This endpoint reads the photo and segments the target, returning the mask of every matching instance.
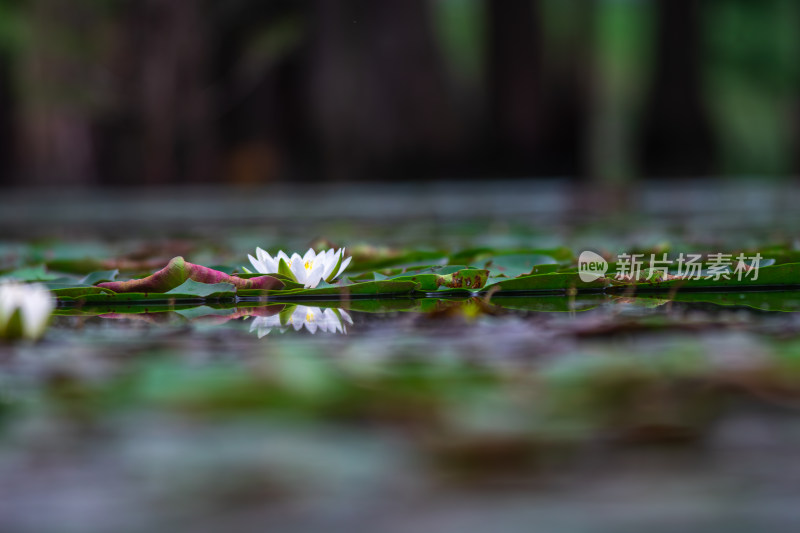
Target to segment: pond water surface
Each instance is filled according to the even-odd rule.
[[[0,531],[117,532],[172,531],[425,531],[557,531],[790,531],[800,526],[800,312],[800,291],[727,292],[631,295],[604,294],[399,298],[165,306],[59,306],[41,342],[0,344]],[[619,251],[659,247],[705,251],[742,246],[798,246],[796,213],[779,209],[794,192],[731,187],[715,196],[712,183],[687,195],[657,187],[632,193],[633,209],[611,214],[561,183],[517,188],[404,187],[393,191],[333,189],[302,198],[289,191],[159,193],[160,197],[81,194],[51,207],[43,197],[24,193],[5,198],[0,213],[0,269],[83,258],[161,263],[178,254],[206,265],[237,265],[258,245],[303,250],[320,238],[352,247],[430,249],[588,247]]]

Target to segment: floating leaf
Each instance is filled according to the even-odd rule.
[[[73,279],[61,277],[50,281],[41,282],[44,286],[52,291],[61,289],[70,288],[90,288],[91,286],[79,282]]]
[[[210,284],[198,282],[189,279],[177,287],[165,293],[168,295],[178,295],[182,296],[187,295],[208,298],[235,297],[236,293],[236,287],[230,283],[222,283]]]
[[[79,298],[79,297],[91,294],[115,294],[111,290],[98,287],[94,287],[90,286],[86,287],[79,287],[51,288],[50,290],[59,298]]]
[[[411,281],[373,281],[340,286],[310,289],[297,289],[286,291],[269,291],[269,296],[283,298],[319,296],[338,296],[342,297],[353,296],[375,295],[406,294],[414,292],[419,286],[419,284]]]
[[[248,279],[244,279],[202,266],[186,262],[182,257],[175,257],[161,270],[145,278],[121,282],[105,282],[97,285],[118,292],[153,292],[164,293],[180,285],[188,279],[209,284],[225,282],[230,283],[238,288],[251,289],[276,289],[284,287],[284,283],[278,279],[271,276],[265,275]]]
[[[80,283],[88,285],[95,285],[102,282],[107,282],[114,281],[119,273],[119,269],[110,270],[96,271],[89,274],[79,281]]]
[[[582,281],[577,273],[562,273],[558,272],[518,277],[497,282],[485,287],[485,291],[493,290],[506,291],[559,291],[571,289],[580,290],[585,290],[589,289],[594,290],[601,289],[609,285],[608,279],[602,278],[589,282]]]
[[[81,274],[85,275],[94,271],[100,271],[106,269],[105,262],[94,258],[60,258],[47,261],[46,265],[49,269],[60,272],[75,274]]]
[[[519,256],[530,255],[542,256],[551,258],[546,262],[561,263],[569,263],[573,262],[574,258],[572,251],[566,247],[556,247],[558,248],[540,249],[497,250],[493,248],[477,248],[465,250],[451,255],[449,263],[452,264],[464,263],[471,264],[479,264],[483,267],[489,261],[497,257],[516,255]]]
[[[386,252],[385,255],[376,257],[366,257],[357,253],[357,251],[353,250],[353,258],[349,269],[348,270],[355,273],[373,270],[380,270],[392,267],[407,267],[425,265],[429,265],[433,263],[442,264],[448,261],[445,253],[434,251],[412,251],[401,253]]]
[[[430,269],[423,271],[395,276],[387,279],[394,281],[409,281],[420,284],[418,290],[425,291],[435,291],[441,289],[454,288],[476,290],[482,288],[486,282],[489,272],[486,270],[472,269],[461,267],[441,267],[441,269]]]
[[[162,303],[172,305],[194,301],[204,301],[203,297],[185,294],[145,293],[129,292],[131,293],[112,293],[96,293],[86,294],[76,297],[59,297],[59,301],[76,303],[81,305],[88,304],[108,305],[117,304]]]
[[[59,279],[62,275],[51,273],[46,270],[44,265],[35,266],[22,268],[3,274],[0,279],[9,279],[26,282],[39,281],[47,281]]]
[[[504,276],[510,278],[534,274],[535,267],[542,265],[553,265],[547,268],[557,268],[558,266],[554,258],[546,255],[532,254],[510,254],[495,256],[483,266],[489,269],[493,278],[500,276]]]

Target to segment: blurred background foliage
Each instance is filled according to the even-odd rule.
[[[797,174],[799,136],[800,4],[792,0],[391,0],[359,0],[0,0],[0,185],[55,184],[119,185],[209,183],[257,184],[273,182],[565,176],[610,183],[626,183],[640,177],[686,177],[716,175],[780,177]]]

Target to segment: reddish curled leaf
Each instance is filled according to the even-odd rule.
[[[182,284],[188,279],[203,283],[230,283],[239,289],[252,289],[271,290],[284,288],[284,283],[280,280],[268,275],[245,279],[240,278],[206,267],[186,262],[182,257],[175,257],[162,269],[147,277],[128,281],[99,283],[98,287],[106,288],[118,293],[135,292],[166,292]]]

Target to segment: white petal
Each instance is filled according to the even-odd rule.
[[[2,282],[0,285],[0,313],[3,313],[9,316],[19,305],[19,302],[24,301],[24,298],[21,298],[21,292],[16,282]]]
[[[8,320],[15,310],[19,309],[23,332],[24,336],[35,340],[44,332],[48,320],[54,307],[54,302],[49,290],[41,285],[23,285],[9,284],[0,287],[0,317],[3,321]]]
[[[295,276],[298,282],[303,283],[307,276],[306,271],[304,267],[302,259],[299,255],[295,253],[290,259],[289,264],[290,269]]]
[[[308,275],[307,271],[303,268],[296,268],[293,264],[291,268],[297,282],[305,285],[307,283]]]
[[[338,262],[338,253],[331,256],[333,257],[329,257],[326,255],[325,269],[324,269],[322,277],[327,280]],[[330,249],[329,252],[333,252]]]
[[[312,247],[308,249],[308,250],[303,257],[303,262],[313,261],[316,257],[316,254]]]
[[[350,315],[343,309],[339,309],[339,312],[343,320],[351,325],[353,324],[353,321]]]
[[[251,255],[248,254],[248,257],[255,270],[260,273],[265,273],[264,265],[259,261]]]
[[[260,262],[265,262],[266,259],[271,259],[271,258],[270,254],[266,252],[266,251],[259,247],[257,247],[256,250],[256,255],[258,258]]]
[[[319,284],[322,279],[323,265],[316,265],[307,275],[306,279],[304,283],[305,288],[314,288]]]
[[[352,259],[352,255],[342,262],[342,264],[336,276],[337,279],[345,270],[350,263]]]

